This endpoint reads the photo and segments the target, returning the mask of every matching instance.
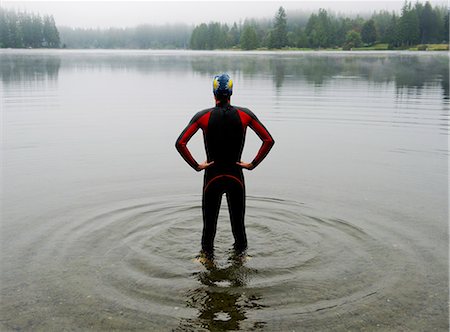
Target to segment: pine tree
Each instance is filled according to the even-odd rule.
[[[331,29],[331,20],[326,10],[324,9],[319,9],[319,13],[311,15],[306,27],[306,33],[308,37],[309,42],[312,47],[328,47],[335,43],[334,42],[333,33]]]
[[[287,38],[287,26],[286,13],[283,7],[280,7],[275,17],[275,21],[272,32],[270,31],[269,43],[269,47],[278,49],[287,46],[288,41]]]
[[[9,33],[8,28],[8,22],[6,12],[0,9],[0,48],[5,48],[10,47]]]
[[[32,40],[31,45],[34,48],[41,48],[44,40],[43,35],[43,23],[41,17],[38,15],[33,15],[31,21],[32,30],[31,37]]]
[[[364,23],[362,27],[361,32],[361,38],[363,42],[370,45],[374,43],[377,39],[377,34],[375,26],[374,20],[371,19]]]
[[[258,37],[255,29],[252,25],[248,24],[244,25],[244,26],[240,41],[241,48],[245,50],[249,50],[256,49],[259,45]]]
[[[411,3],[405,1],[404,5],[402,9],[402,13],[399,22],[398,30],[400,39],[402,45],[412,45],[418,43],[420,38],[419,33],[419,19],[416,11],[411,7]]]
[[[235,21],[228,34],[228,36],[229,42],[231,46],[235,46],[239,43],[240,39],[240,32],[236,23]]]
[[[379,13],[375,13],[375,14],[371,16],[374,21],[375,26],[377,34],[377,40],[383,43],[387,43],[388,41],[386,40],[390,37],[387,34],[387,29],[391,21],[391,14],[387,11],[380,11]]]
[[[449,11],[447,11],[447,12],[444,19],[444,27],[443,32],[444,30],[443,41],[444,41],[448,43],[449,41]]]
[[[202,23],[193,30],[191,37],[190,44],[190,48],[202,50],[207,49],[208,45],[207,46],[208,26],[204,23]]]
[[[43,26],[43,32],[44,46],[52,48],[58,48],[60,44],[60,40],[59,33],[55,25],[55,22],[53,16],[46,16],[44,17]]]
[[[431,43],[437,41],[437,36],[439,29],[438,24],[437,26],[438,21],[437,16],[433,10],[431,4],[427,1],[423,7],[420,3],[416,3],[415,7],[419,17],[419,25],[420,43],[424,44],[425,43]]]

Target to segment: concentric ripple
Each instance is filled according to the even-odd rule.
[[[246,225],[249,243],[248,258],[244,260],[234,257],[231,250],[233,240],[225,201],[220,211],[216,241],[216,260],[214,265],[206,268],[193,260],[199,250],[202,227],[200,197],[177,196],[137,201],[125,201],[111,205],[78,211],[57,229],[32,246],[52,246],[33,250],[49,257],[39,259],[50,261],[57,274],[64,279],[64,284],[56,285],[54,292],[76,293],[77,301],[100,307],[96,314],[112,328],[131,326],[154,328],[162,326],[178,330],[219,329],[259,329],[284,317],[292,322],[304,316],[308,320],[316,314],[336,315],[339,310],[352,310],[369,305],[398,285],[399,279],[405,277],[398,269],[406,271],[407,260],[402,260],[400,251],[393,251],[354,222],[320,216],[310,208],[298,202],[268,197],[247,197]]]
[[[32,241],[22,241],[23,247],[17,249],[24,258],[22,283],[14,286],[17,309],[35,303],[33,317],[47,317],[50,309],[54,320],[21,321],[15,318],[16,325],[5,325],[12,328],[25,325],[44,330],[53,327],[61,318],[61,324],[71,320],[82,329],[152,330],[165,331],[289,330],[301,324],[305,329],[327,326],[343,330],[358,326],[380,324],[386,315],[401,315],[422,310],[439,311],[440,307],[429,306],[423,299],[429,290],[422,287],[425,279],[431,284],[440,279],[429,274],[420,263],[425,261],[414,245],[380,223],[372,226],[360,220],[344,220],[321,215],[319,211],[298,202],[269,197],[247,197],[246,223],[249,246],[247,259],[232,254],[233,241],[225,199],[220,212],[216,240],[216,258],[213,264],[204,266],[194,260],[199,251],[202,227],[200,197],[168,196],[155,199],[134,199],[80,207],[41,217],[40,228],[35,229]],[[406,309],[404,303],[415,303]],[[18,293],[22,288],[26,293]]]

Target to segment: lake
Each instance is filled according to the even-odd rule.
[[[447,331],[449,327],[448,141],[449,133],[449,53],[415,52],[266,52],[1,50],[0,55],[2,130],[1,331],[126,330],[163,331],[346,331],[351,330],[414,331]],[[206,268],[193,260],[200,250],[202,174],[192,170],[176,152],[174,142],[195,112],[213,106],[212,76],[227,71],[235,82],[232,104],[250,108],[272,133],[276,143],[270,154],[255,170],[245,172],[247,191],[246,227],[249,245],[247,262],[236,261],[230,251],[233,241],[225,198],[220,212],[216,240],[216,267]],[[242,160],[250,163],[261,143],[257,136],[249,129]],[[199,162],[205,159],[201,134],[197,133],[188,145]]]

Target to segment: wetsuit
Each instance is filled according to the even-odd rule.
[[[215,107],[203,110],[197,113],[180,135],[176,142],[176,147],[180,154],[192,168],[199,171],[198,164],[195,160],[186,146],[191,137],[201,128],[203,132],[206,153],[208,162],[215,161],[212,165],[205,169],[202,204],[203,218],[202,250],[206,253],[212,253],[217,221],[222,195],[226,193],[233,235],[235,240],[234,248],[240,252],[248,248],[244,223],[245,205],[245,187],[242,169],[236,162],[241,161],[241,156],[244,145],[247,126],[252,128],[263,142],[256,156],[252,162],[254,168],[263,160],[274,144],[274,140],[267,130],[252,112],[245,108],[233,106],[227,103],[219,104]]]

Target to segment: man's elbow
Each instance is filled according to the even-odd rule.
[[[183,144],[179,141],[181,140],[177,140],[175,143],[175,147],[178,152],[180,152],[182,149]]]

